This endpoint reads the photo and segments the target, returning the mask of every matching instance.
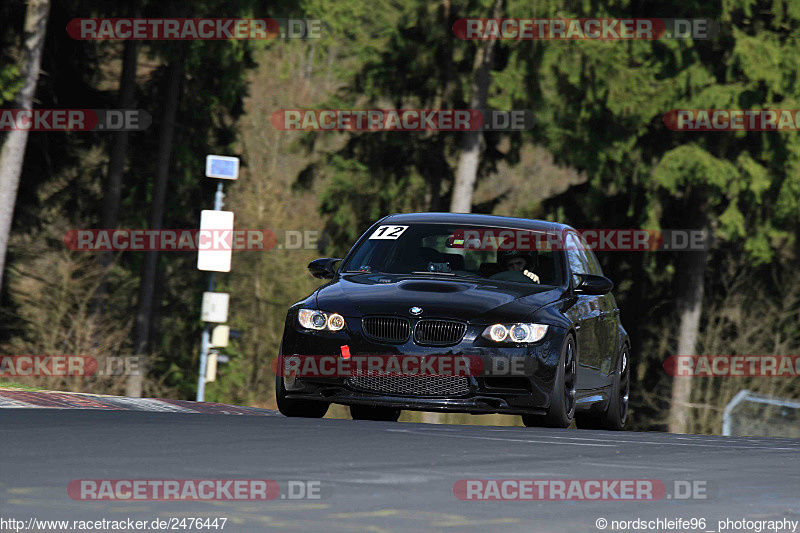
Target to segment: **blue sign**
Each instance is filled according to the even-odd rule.
[[[206,159],[206,176],[209,177],[234,180],[238,178],[239,164],[239,157],[233,157],[213,155],[208,155]]]

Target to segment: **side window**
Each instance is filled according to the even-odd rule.
[[[582,247],[575,238],[573,234],[567,234],[567,256],[574,285],[579,284],[578,274],[584,274],[588,273],[588,266],[585,259],[582,254]]]
[[[603,275],[602,269],[597,259],[592,250],[587,247],[583,247],[582,254],[588,267],[587,273],[597,275]]]

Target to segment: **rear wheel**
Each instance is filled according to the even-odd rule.
[[[525,426],[532,427],[540,426],[565,428],[571,425],[575,413],[576,379],[577,362],[575,352],[575,342],[572,335],[568,335],[562,347],[556,374],[550,406],[546,415],[523,415],[522,419]]]
[[[396,422],[401,414],[401,410],[396,408],[361,405],[350,405],[350,411],[351,415],[354,420],[390,421],[392,422]]]
[[[278,370],[276,373],[276,398],[278,409],[283,416],[292,417],[317,418],[321,418],[327,413],[329,406],[328,402],[289,399],[286,398],[286,391],[281,370],[283,366],[282,356],[278,357]]]
[[[579,413],[576,417],[576,423],[580,429],[590,429],[623,430],[627,421],[630,387],[630,369],[629,350],[626,344],[622,350],[618,359],[617,368],[612,383],[611,395],[608,406],[605,412],[601,414]]]

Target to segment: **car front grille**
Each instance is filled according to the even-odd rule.
[[[416,343],[423,345],[442,346],[453,345],[459,343],[465,335],[467,327],[465,323],[461,322],[446,320],[441,320],[423,319],[418,322],[414,330],[414,338]]]
[[[396,317],[364,317],[362,320],[362,331],[367,338],[377,341],[395,343],[403,343],[408,340],[410,332],[410,326],[407,319]]]
[[[470,392],[469,379],[464,376],[430,376],[426,375],[406,376],[392,376],[372,375],[365,372],[349,378],[349,383],[352,387],[369,391],[393,395],[416,396],[461,396]]]

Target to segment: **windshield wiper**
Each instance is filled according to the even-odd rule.
[[[458,274],[450,272],[425,271],[412,271],[411,274],[416,274],[437,275],[452,276],[454,277]]]

